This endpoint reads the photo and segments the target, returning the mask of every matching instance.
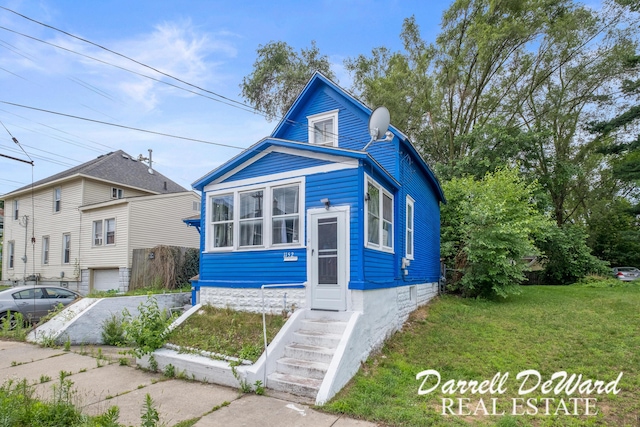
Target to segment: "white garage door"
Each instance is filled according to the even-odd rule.
[[[105,269],[103,270],[93,270],[93,291],[100,291],[119,290],[119,269]]]

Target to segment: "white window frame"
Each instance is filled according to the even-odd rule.
[[[368,188],[370,184],[378,189],[380,196],[378,202],[378,208],[376,211],[378,215],[378,231],[379,243],[375,243],[369,242],[369,220],[368,216],[369,212],[369,203],[373,203],[369,199],[369,197],[365,197],[366,204],[365,209],[364,234],[365,232],[365,247],[391,253],[394,253],[395,229],[395,199],[393,194],[385,189],[382,185],[369,176],[365,174],[364,187],[364,194],[368,196]],[[392,217],[390,222],[383,218],[383,213],[384,197],[385,195],[391,199],[392,207],[391,213]],[[391,240],[391,246],[387,246],[383,243],[384,231],[384,223],[390,223],[392,233]]]
[[[92,222],[92,247],[98,247],[103,246],[104,240],[104,233],[103,220],[97,220]],[[97,229],[99,225],[99,231]]]
[[[414,259],[415,249],[415,200],[411,196],[407,195],[406,197],[406,201],[405,236],[405,244],[406,258],[412,260]]]
[[[195,211],[201,211],[201,202],[199,201],[193,201],[192,204],[192,210]]]
[[[61,187],[55,187],[53,191],[53,212],[56,213],[60,212],[61,208]]]
[[[104,220],[103,228],[104,232],[104,246],[112,246],[116,244],[116,219],[114,218],[108,218]],[[113,230],[111,231],[113,234],[113,242],[109,244],[109,233],[110,233],[108,225],[111,220],[113,224]]]
[[[111,198],[114,199],[120,199],[124,198],[124,190],[120,188],[114,187],[112,187],[111,192]]]
[[[50,249],[50,237],[48,236],[43,236],[42,239],[42,264],[44,265],[48,265],[49,263]]]
[[[250,185],[237,188],[221,190],[207,193],[206,216],[206,252],[218,252],[245,251],[296,248],[303,247],[304,219],[305,182],[303,177],[273,182]],[[298,214],[290,214],[282,216],[289,218],[298,217],[298,242],[273,244],[272,234],[273,228],[273,216],[271,203],[264,202],[262,209],[262,245],[250,246],[240,246],[240,193],[263,191],[263,201],[273,199],[273,190],[278,188],[298,186]],[[234,215],[232,220],[212,222],[212,199],[218,197],[232,194]],[[233,228],[232,245],[223,247],[214,247],[215,240],[214,225],[223,223],[231,223]]]
[[[70,264],[71,262],[71,234],[69,233],[63,233],[62,238],[62,264]],[[68,255],[68,258],[65,262],[65,256]]]
[[[14,199],[13,202],[13,219],[15,220],[19,220],[19,201],[18,199]]]
[[[308,139],[309,143],[319,145],[335,147],[338,147],[338,109],[309,116],[307,116],[308,124]],[[332,129],[329,133],[327,141],[315,141],[315,125],[321,122],[327,121],[328,120],[332,120]]]
[[[15,265],[15,241],[8,241],[8,263],[7,265],[8,269],[14,269]]]

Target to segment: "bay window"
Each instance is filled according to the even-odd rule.
[[[213,250],[243,250],[259,248],[265,249],[295,245],[300,245],[301,211],[301,184],[299,180],[293,184],[289,182],[285,183],[280,182],[274,185],[265,184],[256,188],[247,188],[231,193],[209,195],[209,228],[208,249]],[[238,214],[234,216],[234,205],[238,207]]]

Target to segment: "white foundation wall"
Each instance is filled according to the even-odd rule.
[[[229,308],[240,311],[245,311],[262,313],[262,298],[260,289],[240,288],[224,288],[204,287],[200,287],[200,303],[209,305],[219,308]],[[307,307],[306,306],[305,288],[286,288],[284,289],[264,289],[264,300],[267,313],[274,314],[280,314],[283,310],[292,311]]]
[[[350,290],[351,310],[357,313],[357,317],[352,318],[343,337],[344,345],[334,359],[339,361],[334,366],[333,362],[316,398],[316,404],[323,405],[345,386],[358,370],[361,364],[374,352],[381,348],[385,340],[395,332],[400,330],[412,311],[427,303],[438,294],[438,283],[428,283],[400,287],[366,291]]]

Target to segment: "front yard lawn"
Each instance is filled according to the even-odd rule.
[[[558,426],[575,425],[640,425],[640,286],[637,282],[609,287],[590,287],[583,285],[545,287],[541,286],[523,287],[522,294],[503,301],[470,300],[446,295],[413,313],[402,331],[394,335],[379,353],[369,359],[346,388],[324,407],[328,412],[341,413],[387,425],[408,426],[444,425]],[[614,382],[622,371],[617,387],[619,393],[586,394],[575,391],[569,396],[566,392],[542,394],[541,385],[528,394],[518,395],[520,387],[525,391],[537,384],[533,375],[523,385],[523,379],[516,380],[517,374],[526,370],[537,370],[543,382],[559,371],[582,376],[582,380]],[[502,388],[505,393],[484,393],[458,390],[450,394],[443,393],[443,385],[450,380],[481,381],[493,379],[499,372],[502,378],[508,373]],[[429,369],[437,371],[442,379],[439,386],[427,394],[417,395],[423,379],[417,380],[416,374]],[[589,412],[598,414],[585,416],[585,401],[574,398],[591,398]],[[436,384],[436,376],[432,375],[422,389],[426,391]],[[492,398],[495,398],[497,416],[492,416]],[[566,405],[566,410],[561,407],[560,398]],[[527,407],[527,399],[535,399]]]

